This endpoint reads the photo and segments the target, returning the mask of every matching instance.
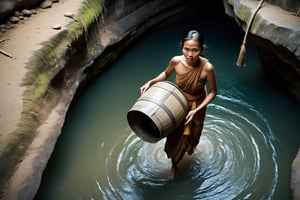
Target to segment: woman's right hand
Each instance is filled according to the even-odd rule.
[[[148,82],[145,84],[141,87],[140,86],[140,91],[141,95],[145,93],[149,88],[151,86],[150,82]]]

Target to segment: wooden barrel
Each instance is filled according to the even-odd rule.
[[[129,124],[131,128],[135,133],[138,136],[145,141],[152,143],[156,142],[172,133],[183,121],[188,112],[189,108],[189,103],[188,101],[179,87],[173,83],[167,81],[163,81],[152,85],[143,95],[138,98],[136,102],[131,109],[127,112],[127,119]]]

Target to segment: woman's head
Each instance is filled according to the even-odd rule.
[[[204,42],[204,38],[203,34],[198,32],[199,31],[193,30],[191,30],[187,32],[184,36],[182,40],[182,47],[184,46],[184,42],[190,40],[194,40],[198,42],[199,43],[199,47],[202,51],[203,50],[205,46]]]
[[[198,32],[199,31],[191,30],[183,37],[182,44],[182,52],[188,64],[193,65],[199,61],[199,56],[202,55],[202,52],[204,48],[204,40],[203,35]]]

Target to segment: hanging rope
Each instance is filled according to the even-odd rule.
[[[255,17],[255,16],[261,7],[263,3],[264,0],[260,0],[260,1],[255,11],[251,17],[250,19],[246,30],[245,33],[241,47],[238,59],[236,63],[237,66],[245,66],[246,47],[246,42],[248,33],[251,27],[253,21]]]

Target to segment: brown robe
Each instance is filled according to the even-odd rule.
[[[206,112],[206,107],[197,112],[193,119],[188,125],[189,132],[185,134],[185,129],[184,122],[171,134],[167,136],[165,147],[165,151],[168,157],[177,163],[181,160],[186,152],[190,155],[193,153],[194,148],[198,145],[202,131]],[[182,89],[190,103],[191,109],[193,109],[199,105],[206,97],[206,91],[205,82],[200,80],[200,75],[202,71],[203,67],[208,60],[206,58],[200,57],[201,62],[200,67],[193,68],[189,72],[180,75],[176,73],[175,83]]]

